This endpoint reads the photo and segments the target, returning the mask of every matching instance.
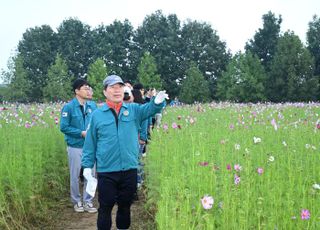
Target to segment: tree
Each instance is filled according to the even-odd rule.
[[[240,53],[236,54],[228,65],[227,70],[223,72],[222,77],[218,80],[217,91],[217,95],[218,99],[223,100],[228,100],[240,102],[255,102],[264,101],[266,98],[265,93],[265,89],[266,73],[257,56],[248,51],[248,52],[244,54]]]
[[[22,39],[18,45],[18,50],[19,54],[22,58],[23,62],[21,68],[24,68],[25,73],[25,77],[28,81],[30,83],[29,88],[30,88],[28,96],[30,100],[35,101],[40,101],[43,97],[42,93],[42,89],[47,83],[47,72],[49,67],[54,63],[55,57],[57,51],[56,40],[56,35],[49,25],[42,25],[41,27],[37,27],[28,29],[23,35]]]
[[[102,100],[105,98],[103,94],[103,81],[107,74],[108,73],[106,65],[104,61],[100,58],[99,57],[96,61],[89,66],[88,75],[88,79],[87,77],[88,82],[95,92],[93,95],[93,99],[96,100]]]
[[[48,78],[47,85],[43,88],[43,93],[45,100],[50,102],[53,101],[65,101],[69,100],[72,96],[72,92],[71,79],[72,79],[68,74],[68,68],[65,62],[62,58],[60,54],[57,54],[56,57],[55,63],[51,66],[49,67],[48,74]]]
[[[97,28],[93,30],[94,48],[95,59],[102,58],[108,66],[110,74],[112,73],[120,76],[126,80],[130,80],[132,81],[136,80],[137,71],[137,67],[139,59],[136,53],[135,46],[133,42],[134,31],[131,24],[127,19],[123,22],[116,20],[113,23],[107,26],[101,25]]]
[[[190,62],[195,62],[201,72],[209,83],[211,96],[213,99],[215,94],[216,88],[217,80],[225,69],[230,59],[230,53],[226,51],[226,43],[221,41],[216,31],[212,29],[210,25],[206,23],[200,23],[196,21],[189,21],[183,26],[181,34],[182,45],[181,50],[182,50],[181,63],[183,71],[186,71]]]
[[[140,65],[138,67],[138,81],[143,84],[145,88],[154,88],[159,90],[162,89],[162,82],[159,74],[157,74],[157,68],[154,57],[148,52],[145,52],[144,56],[141,59]]]
[[[183,79],[181,89],[180,96],[180,100],[183,102],[190,104],[196,102],[208,102],[210,99],[210,92],[208,83],[205,79],[201,72],[198,68],[195,63],[191,63],[190,68],[186,71],[186,75],[184,81]]]
[[[82,77],[87,73],[87,69],[89,65],[93,60],[93,41],[92,36],[89,25],[84,24],[79,20],[75,18],[69,18],[61,23],[58,28],[58,51],[66,62],[69,69],[69,75],[75,78]]]
[[[9,85],[9,98],[11,101],[22,102],[27,102],[31,101],[31,98],[29,98],[29,95],[31,95],[31,84],[29,80],[28,79],[28,75],[23,65],[23,57],[19,54],[14,60],[14,70],[12,78]]]
[[[316,100],[316,97],[318,89],[318,82],[317,78],[313,76],[314,63],[310,53],[303,45],[300,39],[293,32],[287,31],[279,40],[274,58],[271,64],[270,78],[267,85],[268,97],[271,101],[277,102],[288,101],[301,101]]]
[[[145,52],[149,52],[155,59],[159,75],[162,77],[163,86],[168,92],[171,97],[178,95],[179,87],[177,83],[177,79],[181,79],[184,74],[180,66],[181,60],[181,39],[180,22],[175,14],[164,16],[161,11],[157,11],[150,15],[146,16],[141,26],[136,31],[134,39],[137,49],[138,55],[141,59]]]
[[[262,16],[263,22],[263,28],[258,30],[255,34],[253,39],[250,40],[245,46],[245,51],[249,51],[253,54],[258,56],[262,64],[267,72],[268,73],[270,69],[270,64],[274,56],[276,49],[277,44],[280,34],[280,29],[282,21],[281,14],[278,18],[270,11]]]
[[[309,21],[309,28],[307,32],[307,47],[311,54],[313,55],[315,64],[314,73],[314,75],[318,77],[318,82],[320,85],[320,18],[315,15],[314,14],[313,19],[310,23]],[[320,97],[320,90],[318,93],[318,100]]]

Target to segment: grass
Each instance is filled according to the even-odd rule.
[[[320,159],[319,130],[315,128],[320,112],[319,105],[314,104],[254,105],[226,104],[199,105],[189,107],[167,108],[164,122],[169,128],[155,130],[146,164],[146,171],[148,176],[147,186],[149,190],[149,203],[154,204],[157,210],[156,217],[157,229],[316,229],[320,228],[319,198],[319,190],[313,189],[312,185],[320,182],[320,175],[317,163]],[[200,200],[205,194],[214,197],[214,206],[210,209],[205,211]],[[303,221],[300,215],[303,209],[307,209],[311,214],[309,219]],[[240,165],[242,169],[238,171],[234,170],[234,165]],[[254,143],[254,137],[262,139],[260,143]],[[277,129],[271,124],[272,118],[276,121]],[[240,183],[235,185],[235,177],[240,177]],[[260,175],[257,171],[261,167],[264,172]],[[181,128],[172,128],[174,123]],[[232,169],[227,169],[228,164]]]
[[[54,120],[50,116],[59,114],[59,107],[55,105],[50,106],[46,105],[19,105],[19,107],[12,105],[5,105],[6,110],[0,111],[1,121],[0,136],[2,137],[0,151],[0,229],[40,229],[44,223],[51,221],[49,213],[55,202],[63,196],[67,188],[67,171],[65,147],[63,138]]]

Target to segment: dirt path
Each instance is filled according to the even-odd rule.
[[[60,230],[96,230],[97,213],[93,214],[85,213],[75,213],[71,204],[66,204],[67,206],[60,215],[61,219],[54,228]],[[146,230],[150,229],[154,230],[155,228],[153,224],[153,221],[150,215],[146,211],[144,207],[145,202],[145,198],[143,192],[139,190],[138,194],[139,200],[134,202],[131,208],[131,225],[130,230],[138,230],[142,229]],[[112,229],[116,230],[115,221],[115,214],[117,207],[115,206],[113,210],[113,224]],[[97,204],[96,200],[94,204]],[[65,202],[69,203],[68,201]]]

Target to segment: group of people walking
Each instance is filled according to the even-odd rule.
[[[111,229],[112,223],[112,208],[117,203],[116,225],[118,229],[128,229],[130,225],[130,210],[137,188],[142,181],[138,174],[141,167],[139,163],[139,157],[143,153],[148,136],[148,128],[151,118],[162,110],[168,97],[165,91],[161,91],[151,98],[149,102],[142,101],[143,88],[136,87],[132,88],[117,75],[109,75],[103,81],[103,91],[106,101],[99,109],[94,102],[88,102],[92,96],[92,89],[85,79],[77,79],[73,84],[74,98],[64,106],[61,112],[61,120],[60,127],[65,136],[67,147],[70,176],[70,192],[71,200],[74,205],[74,211],[94,213],[98,211],[97,229]],[[86,192],[87,183],[93,180],[96,176],[98,182],[97,186],[99,207],[97,211],[93,204],[93,197]],[[85,179],[83,185],[83,196],[80,195],[79,176],[82,168]]]

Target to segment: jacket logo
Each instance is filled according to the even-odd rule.
[[[68,113],[67,112],[63,112],[62,115],[62,117],[67,117],[68,115]]]
[[[124,116],[128,116],[129,115],[129,111],[127,110],[126,109],[123,113]]]

